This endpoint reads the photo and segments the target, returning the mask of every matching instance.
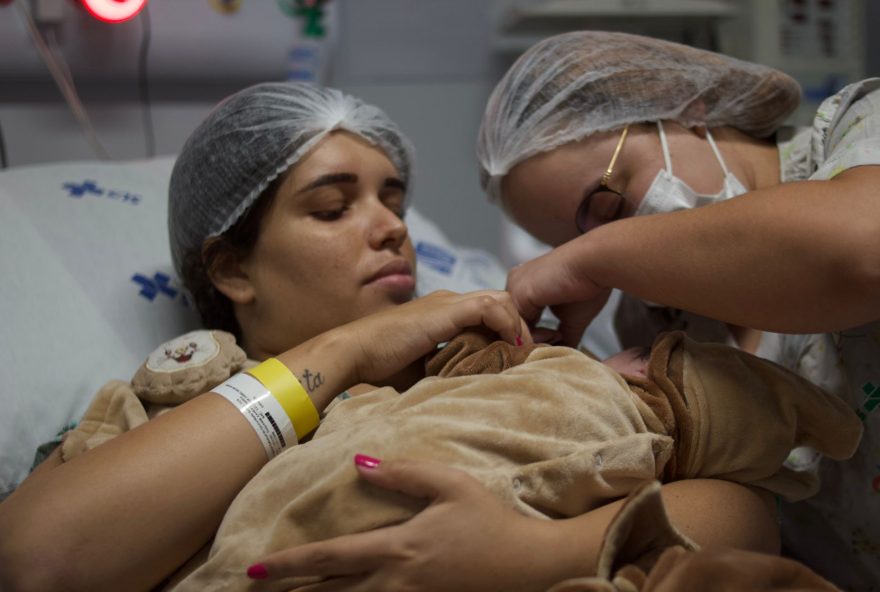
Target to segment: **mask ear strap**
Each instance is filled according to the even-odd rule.
[[[729,175],[729,172],[727,168],[723,158],[707,126],[706,131],[707,139],[718,161],[725,176]]]
[[[669,175],[673,174],[669,149],[664,129],[661,121],[658,120],[657,123],[660,140],[664,158],[665,162],[666,169]]]

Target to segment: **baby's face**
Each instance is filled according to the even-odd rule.
[[[620,373],[639,376],[646,377],[648,363],[650,356],[650,348],[642,348],[637,347],[624,350],[604,360],[603,363]]]

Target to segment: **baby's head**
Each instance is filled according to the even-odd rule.
[[[651,347],[634,347],[622,351],[603,360],[604,364],[610,367],[619,373],[636,376],[647,377],[647,372],[652,350]]]

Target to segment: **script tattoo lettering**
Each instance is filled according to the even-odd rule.
[[[302,376],[304,386],[309,393],[313,392],[321,386],[325,381],[324,377],[322,376],[320,372],[314,374],[313,375],[309,369],[305,369]]]

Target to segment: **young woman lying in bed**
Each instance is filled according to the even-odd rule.
[[[230,331],[255,367],[219,332],[201,335],[207,345],[189,341],[150,357],[133,385],[115,383],[102,390],[79,429],[0,506],[0,561],[3,589],[149,589],[164,582],[211,541],[233,501],[258,474],[265,475],[294,452],[329,449],[318,436],[307,446],[295,446],[314,431],[322,413],[341,393],[389,387],[335,406],[356,413],[359,406],[395,418],[385,399],[399,390],[432,399],[433,378],[426,379],[423,358],[467,329],[481,326],[510,345],[505,350],[528,381],[554,364],[573,365],[587,374],[571,373],[577,383],[597,374],[606,387],[621,391],[631,409],[624,414],[658,462],[652,476],[661,476],[674,454],[658,413],[643,415],[646,404],[619,374],[571,349],[532,347],[530,334],[504,292],[436,293],[412,302],[415,257],[403,221],[412,150],[396,126],[378,109],[336,91],[292,84],[266,84],[249,88],[223,101],[189,139],[174,169],[170,192],[169,225],[173,258],[209,328]],[[505,540],[503,577],[493,577],[493,587],[543,590],[559,580],[595,573],[599,543],[626,490],[620,483],[586,501],[565,490],[566,502],[544,514],[578,516],[571,521],[548,521],[513,492],[504,523],[531,534],[530,540]],[[687,478],[662,486],[671,521],[696,543],[775,552],[778,538],[768,492],[722,480]],[[104,422],[129,405],[136,387],[149,403],[179,403],[159,413],[155,404],[129,414],[115,427]],[[813,392],[816,403],[849,426],[848,416]],[[166,371],[176,358],[191,365],[182,381]],[[297,477],[306,484],[317,478],[305,459]],[[328,416],[327,435],[341,432],[336,410]],[[399,520],[421,507],[414,499],[394,515]],[[500,464],[515,472],[516,450],[497,450],[510,456]],[[845,454],[851,442],[830,442],[831,453]],[[256,545],[248,562],[278,548]],[[533,484],[518,481],[521,492],[540,485],[537,473]],[[366,440],[337,435],[327,440],[361,442]],[[236,563],[233,578],[244,577],[245,565]],[[740,479],[759,483],[774,472]]]

